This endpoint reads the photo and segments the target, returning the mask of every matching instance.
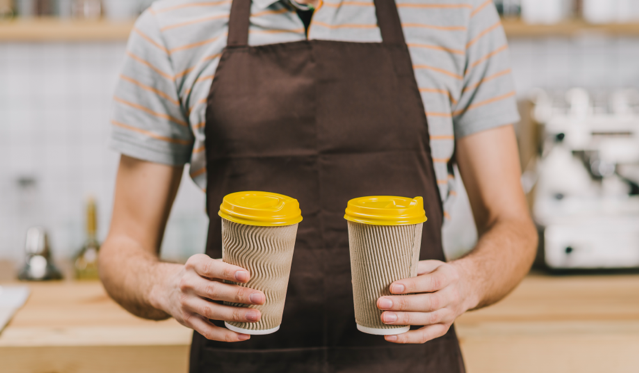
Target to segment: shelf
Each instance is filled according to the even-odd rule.
[[[42,19],[36,19],[4,21],[0,22],[0,42],[79,42],[102,41],[126,41],[133,27],[134,21],[125,21],[117,22],[102,20],[63,20],[52,18],[46,18]]]
[[[39,19],[0,21],[0,42],[80,42],[103,41],[126,41],[133,26],[134,20],[117,22],[102,20],[63,20],[52,18],[37,18]],[[533,25],[527,24],[520,20],[504,20],[503,23],[505,31],[509,38],[533,38],[558,36],[559,37],[571,37],[585,35],[598,34],[616,36],[639,37],[639,23],[627,24],[614,24],[594,25],[578,20],[568,21],[551,25]]]
[[[603,24],[599,25],[589,24],[583,21],[577,20],[567,21],[556,24],[546,25],[535,25],[527,24],[520,20],[503,20],[503,25],[506,33],[509,38],[517,38],[528,37],[532,38],[543,37],[570,37],[596,34],[614,36],[639,37],[639,23],[621,24]]]

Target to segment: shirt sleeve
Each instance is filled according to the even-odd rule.
[[[453,108],[453,119],[456,137],[460,138],[474,133],[501,126],[518,122],[520,118],[517,109],[515,89],[512,76],[507,40],[497,12],[492,0],[476,0],[476,5],[471,13],[468,28],[468,35],[466,47],[466,62],[461,97]]]
[[[137,21],[129,39],[123,68],[115,91],[111,124],[112,124],[111,146],[114,150],[131,157],[157,163],[179,166],[190,161],[194,137],[178,95],[176,84],[169,53],[163,42],[162,34],[155,18],[151,11],[147,10]]]

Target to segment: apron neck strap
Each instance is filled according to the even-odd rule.
[[[388,44],[405,44],[404,35],[396,4],[394,0],[374,0],[376,11],[378,25],[380,29],[383,43]]]
[[[247,46],[248,44],[249,27],[250,23],[251,0],[233,0],[232,2],[229,20],[228,33],[227,46],[234,47]]]
[[[394,0],[374,0],[378,24],[381,32],[383,43],[388,44],[405,44],[404,34],[396,5]],[[248,40],[250,20],[251,0],[233,0],[232,2],[229,20],[229,27],[227,44],[229,47],[248,46]]]

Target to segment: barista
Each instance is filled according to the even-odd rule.
[[[117,179],[112,227],[100,255],[100,274],[109,294],[130,312],[148,319],[172,318],[195,331],[191,353],[190,372],[464,372],[464,365],[452,322],[464,312],[496,303],[516,286],[528,270],[535,254],[536,236],[522,192],[516,142],[511,123],[518,121],[504,35],[492,0],[464,0],[457,2],[390,0],[361,1],[243,0],[225,1],[159,0],[139,19],[128,46],[127,59],[115,97],[113,146],[122,153]],[[228,284],[222,281],[246,282],[251,277],[247,270],[212,259],[221,257],[221,224],[216,212],[224,194],[242,190],[269,190],[298,198],[305,217],[299,230],[281,331],[255,338],[223,328],[223,321],[255,322],[260,318],[259,310],[222,305],[219,300],[261,305],[266,300],[261,292]],[[415,326],[410,332],[395,336],[370,336],[355,330],[350,279],[347,230],[343,215],[347,200],[361,195],[423,196],[428,220],[424,227],[419,276],[391,284],[392,295],[378,299],[383,323]],[[186,163],[190,163],[190,175],[206,193],[210,222],[206,254],[193,255],[185,265],[162,262],[157,258],[163,232]],[[456,193],[451,170],[456,162],[466,185],[480,237],[475,249],[464,257],[447,263],[442,250],[441,227]]]

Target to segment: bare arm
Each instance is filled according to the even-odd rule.
[[[122,156],[118,171],[112,220],[109,234],[100,251],[100,274],[104,285],[109,294],[128,311],[140,317],[159,320],[169,318],[169,314],[153,306],[150,296],[155,285],[178,270],[180,266],[176,264],[159,262],[158,253],[167,220],[180,183],[183,167],[172,167],[140,161],[126,156]]]
[[[474,250],[470,254],[452,263],[461,269],[467,282],[466,286],[469,294],[467,308],[474,309],[485,307],[499,301],[514,289],[528,272],[535,258],[538,236],[528,210],[520,179],[521,173],[515,134],[512,126],[506,126],[461,139],[457,145],[458,162],[460,171],[466,186],[480,238]]]
[[[386,336],[387,341],[398,343],[423,343],[445,334],[457,317],[469,310],[481,308],[499,301],[515,288],[527,273],[534,259],[537,245],[537,234],[529,214],[520,180],[521,171],[519,164],[516,140],[512,126],[504,126],[462,138],[457,143],[457,158],[460,171],[466,186],[479,234],[477,246],[467,255],[450,263],[429,260],[421,262],[417,278],[401,280],[391,284],[391,293],[412,295],[383,297],[378,300],[378,307],[385,311],[381,316],[383,323],[399,325],[424,325],[424,327],[396,336]]]
[[[210,323],[210,319],[230,321],[257,322],[261,316],[258,310],[230,307],[209,300],[227,301],[249,304],[262,304],[265,299],[262,292],[224,283],[220,280],[243,282],[249,281],[250,274],[244,269],[212,259],[202,254],[191,257],[185,265],[161,262],[157,256],[167,220],[180,183],[183,168],[156,164],[122,156],[117,177],[113,216],[109,234],[100,251],[99,263],[100,277],[109,295],[131,313],[144,318],[159,320],[174,317],[177,321],[210,339],[233,342],[249,339],[248,335],[238,334]]]

